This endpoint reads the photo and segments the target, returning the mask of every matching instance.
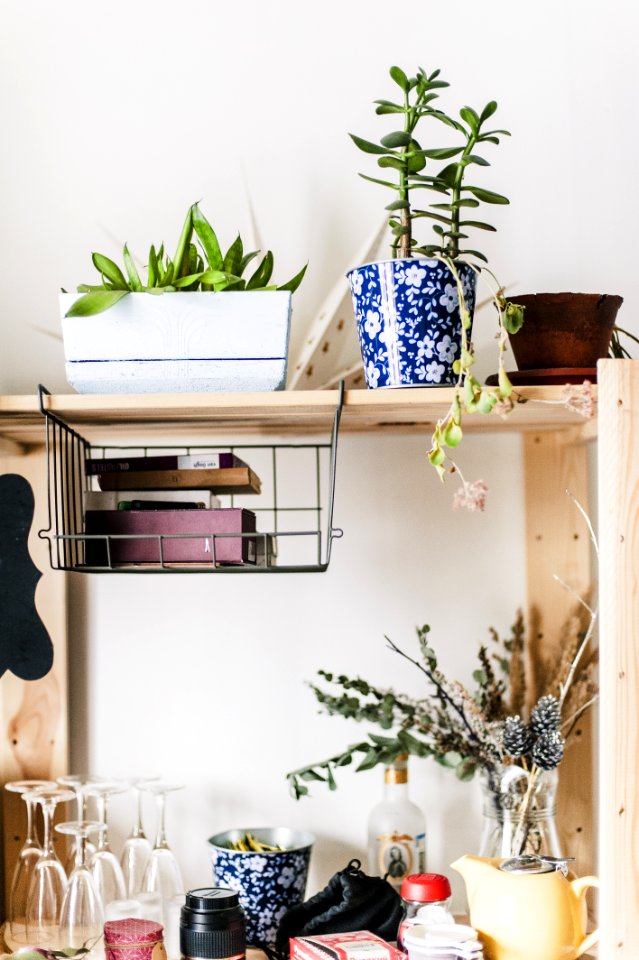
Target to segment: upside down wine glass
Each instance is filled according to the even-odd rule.
[[[56,825],[56,829],[59,833],[75,837],[75,864],[70,876],[61,909],[60,924],[60,937],[64,947],[78,949],[89,945],[101,936],[104,920],[103,904],[88,866],[88,838],[94,831],[103,831],[107,828],[103,823],[91,821],[72,821]]]
[[[87,795],[86,791],[89,784],[100,782],[100,778],[87,776],[82,774],[69,774],[57,777],[57,783],[73,790],[76,796],[77,806],[76,822],[83,822],[87,821]],[[69,876],[75,865],[76,844],[69,852],[65,865],[66,872]],[[87,860],[89,863],[95,851],[95,845],[91,842],[87,840]]]
[[[113,795],[125,792],[127,788],[125,784],[113,782],[99,782],[94,784],[90,782],[86,788],[87,795],[94,797],[97,803],[98,821],[104,828],[100,834],[98,845],[91,859],[90,868],[97,889],[105,906],[114,900],[122,900],[126,897],[125,883],[121,867],[116,857],[111,850],[108,837],[108,800]]]
[[[135,817],[132,832],[125,842],[120,859],[128,896],[132,897],[144,890],[144,879],[146,867],[153,847],[144,832],[142,821],[142,791],[145,784],[150,782],[159,781],[159,776],[153,777],[138,777],[130,781],[134,795],[135,805]]]
[[[66,889],[67,879],[64,869],[57,856],[53,843],[53,818],[57,804],[74,800],[74,793],[70,790],[59,787],[41,788],[29,793],[29,797],[42,806],[44,822],[44,834],[41,854],[35,866],[28,897],[26,916],[26,933],[29,942],[51,949],[57,949],[62,946],[59,933],[59,925],[62,903]]]
[[[173,852],[169,847],[166,836],[165,821],[166,798],[169,793],[183,788],[183,785],[159,781],[154,781],[144,785],[143,789],[153,794],[156,798],[157,816],[157,831],[154,846],[146,867],[144,879],[144,887],[146,891],[159,893],[163,900],[168,900],[177,895],[184,893],[184,886],[179,865]]]
[[[26,838],[15,865],[10,893],[9,910],[9,935],[11,939],[11,947],[26,944],[26,912],[29,890],[36,863],[42,852],[35,825],[35,801],[28,793],[39,788],[55,788],[56,784],[52,781],[40,780],[21,780],[7,783],[4,788],[9,792],[21,794],[26,806],[27,820]]]

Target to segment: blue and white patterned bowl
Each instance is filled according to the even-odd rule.
[[[408,258],[376,262],[357,267],[348,273],[366,378],[368,387],[442,386],[455,384],[457,378],[453,370],[453,362],[461,356],[461,324],[457,289],[454,277],[448,267],[440,261],[426,258]],[[468,264],[456,263],[463,287],[466,303],[472,318],[475,302],[476,273]]]
[[[306,887],[311,850],[315,838],[310,833],[280,827],[276,828],[250,828],[229,830],[212,836],[208,841],[212,863],[214,884],[236,890],[247,918],[247,943],[274,945],[278,925],[284,913],[291,907],[303,901]],[[282,846],[282,852],[261,853],[236,851],[227,848],[229,844],[242,838],[247,831],[265,844]]]

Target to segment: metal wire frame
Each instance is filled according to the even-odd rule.
[[[343,536],[343,531],[333,526],[338,440],[344,392],[343,381],[340,386],[329,442],[292,444],[175,445],[95,446],[46,407],[45,398],[51,394],[43,385],[38,386],[40,410],[44,418],[47,467],[47,527],[39,531],[39,537],[47,541],[51,568],[60,570],[99,573],[295,573],[325,572],[330,562],[333,541]],[[272,529],[248,533],[140,534],[86,534],[85,529],[84,494],[91,489],[91,481],[84,470],[85,459],[109,452],[143,451],[144,455],[165,449],[191,451],[211,450],[271,450],[272,506],[249,507],[256,514],[272,516]],[[313,503],[303,507],[285,507],[281,505],[278,478],[278,451],[314,450]],[[272,544],[287,538],[308,538],[315,541],[315,563],[277,565]],[[261,546],[262,560],[259,564],[247,563],[232,565],[217,561],[219,542],[230,539],[250,539],[257,550]],[[170,540],[210,540],[212,558],[206,562],[174,562],[166,559],[166,545]],[[156,542],[158,553],[157,563],[125,564],[113,559],[114,546],[119,540]],[[314,513],[317,527],[311,530],[282,530],[278,518],[282,513]],[[326,499],[322,505],[321,450],[330,450]],[[105,564],[87,563],[87,551],[95,557],[96,544],[104,552]],[[234,505],[235,497],[230,495],[230,506]],[[322,518],[325,513],[326,523],[323,531]]]

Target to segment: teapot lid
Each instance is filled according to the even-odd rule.
[[[567,864],[575,859],[573,858],[558,858],[540,855],[541,856],[529,855],[508,859],[501,863],[499,869],[505,872],[528,875],[543,874],[553,872],[561,872],[565,877],[568,869]]]

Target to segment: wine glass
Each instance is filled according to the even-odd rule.
[[[57,777],[57,783],[73,790],[76,795],[77,807],[76,822],[87,822],[87,801],[86,788],[91,783],[102,782],[103,778],[87,776],[80,774],[70,774]],[[75,845],[69,852],[65,865],[66,873],[70,874],[75,867]],[[89,864],[95,851],[95,845],[88,839],[86,843],[87,860]]]
[[[104,919],[103,905],[88,865],[88,838],[94,831],[103,831],[107,828],[104,823],[89,821],[71,821],[56,825],[56,829],[59,833],[75,837],[75,864],[69,878],[61,909],[60,922],[60,937],[64,947],[78,949],[101,936]]]
[[[21,780],[7,783],[4,788],[9,792],[21,794],[26,806],[27,814],[27,825],[25,841],[18,855],[14,870],[10,893],[9,910],[9,935],[12,941],[10,946],[26,944],[26,909],[30,885],[36,863],[42,852],[35,825],[35,801],[27,793],[38,788],[55,788],[56,784],[52,781],[42,780]]]
[[[29,792],[28,797],[42,806],[44,822],[44,834],[41,854],[35,865],[28,895],[26,917],[26,932],[28,941],[52,949],[60,947],[59,930],[60,913],[67,883],[66,873],[56,854],[53,842],[53,819],[57,805],[74,799],[74,793],[70,790],[55,786],[50,788],[41,787]]]
[[[127,787],[124,783],[110,782],[87,783],[85,790],[86,795],[96,798],[98,821],[105,826],[100,835],[98,844],[90,862],[91,872],[104,906],[115,900],[125,899],[126,893],[124,877],[119,862],[110,847],[108,836],[108,802],[110,797],[126,791]]]
[[[143,829],[142,818],[142,789],[144,784],[159,780],[159,776],[136,777],[129,782],[134,793],[136,809],[134,824],[130,835],[125,842],[122,852],[120,861],[124,876],[128,896],[133,898],[140,892],[144,890],[144,876],[147,863],[151,854],[152,846]]]
[[[164,901],[184,892],[184,886],[179,865],[173,852],[169,847],[166,837],[165,820],[166,798],[169,793],[183,788],[183,785],[176,784],[163,781],[153,781],[143,785],[143,789],[153,794],[156,800],[157,814],[157,831],[154,846],[147,864],[144,877],[144,889],[149,892],[158,892]]]

